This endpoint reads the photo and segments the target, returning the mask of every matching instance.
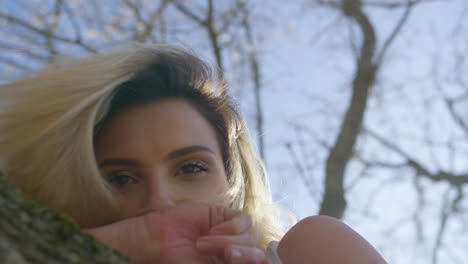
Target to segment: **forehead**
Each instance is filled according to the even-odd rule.
[[[97,157],[118,152],[128,152],[124,154],[146,155],[161,154],[192,145],[203,145],[212,149],[216,154],[220,154],[219,146],[215,130],[209,122],[199,112],[194,106],[185,100],[177,99],[167,99],[159,101],[153,102],[129,108],[115,115],[106,125],[95,139],[95,149]]]

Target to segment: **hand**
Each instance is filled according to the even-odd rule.
[[[102,242],[120,251],[130,257],[132,263],[163,263],[167,264],[180,263],[200,264],[205,263],[251,263],[258,264],[268,262],[263,251],[254,247],[254,242],[252,237],[248,232],[251,225],[250,217],[245,213],[222,207],[199,204],[189,204],[163,210],[149,212],[144,215],[128,219],[101,227],[85,230]]]
[[[254,247],[255,242],[251,234],[248,232],[252,224],[250,216],[244,212],[229,209],[222,207],[212,207],[210,210],[210,221],[212,224],[208,235],[198,238],[196,244],[198,250],[205,254],[217,255],[219,259],[224,261],[220,263],[256,263],[267,264],[269,262],[263,250]]]

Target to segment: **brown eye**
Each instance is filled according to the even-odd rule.
[[[198,161],[192,161],[190,162],[184,163],[180,168],[178,172],[177,171],[177,175],[182,174],[194,174],[203,173],[208,171],[208,167],[203,163]]]
[[[132,176],[129,173],[125,172],[119,172],[112,175],[112,176],[108,178],[108,182],[112,184],[118,186],[120,185],[135,184],[139,182]]]

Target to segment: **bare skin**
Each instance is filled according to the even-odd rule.
[[[129,108],[118,114],[107,124],[95,139],[95,150],[97,162],[103,177],[121,193],[118,210],[115,217],[109,221],[107,225],[101,225],[102,219],[95,219],[95,226],[91,223],[86,231],[105,243],[129,256],[133,263],[245,263],[260,264],[266,261],[265,253],[254,246],[254,240],[249,231],[251,224],[250,216],[244,213],[228,209],[221,195],[228,191],[228,184],[217,136],[209,122],[189,103],[182,100],[168,99]],[[217,214],[222,216],[214,219]]]
[[[132,263],[148,264],[155,263],[174,264],[178,263],[199,264],[243,263],[262,264],[269,263],[264,252],[254,247],[254,240],[248,231],[251,225],[250,217],[245,213],[219,206],[209,206],[202,204],[187,204],[156,212],[149,212],[144,215],[128,219],[107,226],[84,230],[94,236],[102,242],[130,257]]]
[[[96,139],[95,149],[97,161],[103,176],[122,193],[117,216],[105,225],[95,225],[85,230],[102,242],[130,257],[133,264],[173,264],[177,263],[200,264],[204,263],[213,264],[223,263],[234,264],[265,264],[269,263],[264,251],[255,247],[253,238],[250,233],[251,219],[246,213],[229,209],[220,197],[228,190],[227,178],[223,165],[221,152],[214,129],[189,103],[179,100],[166,100],[134,107],[116,115]],[[310,217],[300,222],[291,229],[279,243],[278,253],[283,264],[299,264],[303,263],[326,264],[384,264],[385,262],[374,248],[354,231],[339,221],[329,217]],[[95,219],[95,223],[102,223],[102,219]]]
[[[312,262],[319,264],[386,264],[385,260],[381,256],[364,238],[340,221],[334,218],[325,216],[312,216],[302,220],[289,230],[280,242],[278,248],[278,252],[283,264],[307,264]]]

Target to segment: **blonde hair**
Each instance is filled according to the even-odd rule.
[[[214,113],[214,119],[209,120],[216,129],[224,151],[225,165],[230,185],[229,194],[232,206],[245,211],[252,216],[254,224],[253,232],[260,247],[265,248],[269,241],[280,239],[282,231],[275,215],[276,209],[272,201],[267,176],[262,162],[253,149],[246,124],[229,98],[222,93],[223,85],[204,62],[187,52],[170,46],[145,46],[136,44],[130,47],[109,53],[97,55],[82,59],[65,60],[53,64],[43,70],[12,83],[0,86],[0,159],[4,171],[13,182],[25,192],[55,210],[70,216],[83,226],[87,226],[87,220],[91,217],[105,219],[109,215],[102,215],[106,207],[113,206],[115,201],[115,192],[101,176],[96,163],[93,146],[93,139],[103,122],[112,117],[112,105],[120,87],[153,64],[172,67],[177,79],[186,77],[183,92],[196,92],[194,101],[201,113],[210,119],[210,111]],[[201,97],[204,104],[196,103]],[[208,110],[205,103],[212,105]]]

